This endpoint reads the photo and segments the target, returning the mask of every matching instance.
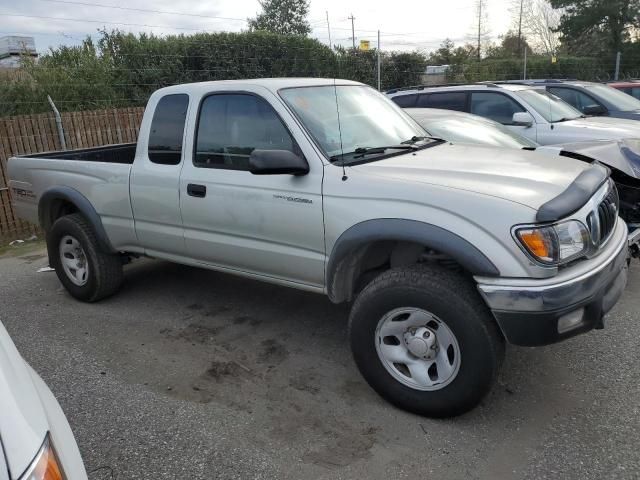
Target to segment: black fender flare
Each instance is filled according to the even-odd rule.
[[[41,196],[38,205],[38,214],[40,225],[45,232],[48,232],[52,225],[52,220],[51,209],[55,201],[60,200],[64,200],[74,205],[77,209],[91,225],[97,237],[100,249],[107,253],[117,253],[113,247],[107,235],[99,215],[91,203],[86,197],[76,190],[67,186],[57,186],[47,189]]]
[[[353,276],[357,269],[357,265],[361,258],[353,252],[363,251],[362,247],[377,241],[393,241],[417,243],[445,254],[457,261],[462,267],[473,275],[490,276],[498,276],[500,272],[493,262],[476,247],[468,241],[456,234],[433,224],[413,220],[386,218],[388,219],[374,219],[361,222],[351,227],[341,234],[334,244],[330,257],[327,263],[326,274],[327,292],[330,299],[335,303],[350,300],[353,286]]]

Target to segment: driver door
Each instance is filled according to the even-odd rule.
[[[180,197],[186,253],[195,260],[209,265],[321,288],[324,282],[324,234],[321,196],[323,164],[304,139],[298,127],[275,95],[267,91],[217,91],[202,98],[196,123],[190,130],[195,148],[187,154],[180,181]],[[254,149],[288,150],[305,157],[309,165],[309,173],[301,176],[287,175],[254,175],[249,172],[249,156]],[[297,142],[294,133],[304,140]]]

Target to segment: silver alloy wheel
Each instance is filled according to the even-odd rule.
[[[459,370],[461,362],[460,347],[454,334],[444,322],[434,315],[422,309],[405,307],[392,310],[383,316],[379,322],[375,334],[376,350],[380,360],[387,370],[396,380],[413,389],[424,391],[433,391],[443,388],[454,380]]]
[[[59,253],[62,267],[65,273],[71,282],[78,286],[83,286],[87,283],[89,276],[89,267],[86,255],[79,241],[71,235],[66,235],[60,240]]]

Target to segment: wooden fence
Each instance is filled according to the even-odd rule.
[[[8,185],[9,181],[6,166],[10,156],[61,150],[61,146],[53,113],[47,114],[22,115],[11,117],[0,117],[0,245],[12,240],[37,233],[38,227],[23,221],[17,217],[12,207]],[[62,113],[62,122],[67,149],[85,148],[110,144],[132,142],[136,141],[144,109],[140,107]]]

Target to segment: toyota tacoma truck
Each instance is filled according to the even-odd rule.
[[[557,342],[603,326],[603,317],[621,296],[627,281],[628,256],[626,224],[618,217],[619,199],[606,167],[533,152],[454,145],[430,136],[400,108],[372,88],[352,81],[288,78],[195,83],[162,88],[150,96],[136,144],[37,154],[9,159],[8,167],[12,197],[20,217],[40,224],[45,232],[51,265],[70,295],[89,303],[114,294],[123,282],[123,266],[131,257],[146,256],[221,271],[327,295],[333,303],[352,302],[348,331],[355,362],[368,383],[384,398],[403,409],[433,417],[453,416],[472,409],[489,391],[502,364],[506,343],[531,347]]]

